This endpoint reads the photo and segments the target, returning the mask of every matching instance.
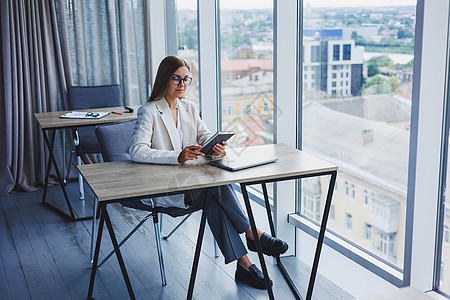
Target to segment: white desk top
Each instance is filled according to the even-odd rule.
[[[42,129],[53,129],[66,128],[88,126],[92,126],[102,124],[125,121],[137,118],[137,110],[140,106],[129,106],[134,109],[134,113],[124,113],[124,106],[118,107],[97,108],[93,109],[79,109],[74,110],[62,111],[39,113],[34,114],[38,122]],[[99,119],[74,119],[60,118],[60,116],[66,113],[73,111],[86,111],[90,112],[103,111],[110,112],[111,114]],[[122,115],[112,114],[111,111],[122,112]]]
[[[146,197],[160,194],[235,183],[246,183],[286,179],[292,177],[333,171],[337,170],[337,166],[298,150],[284,144],[256,146],[236,149],[242,151],[250,151],[270,153],[279,158],[277,162],[233,172],[209,165],[203,157],[198,160],[179,165],[162,165],[138,163],[130,161],[122,161],[77,166],[99,201],[111,201],[136,197]],[[228,148],[227,153],[235,150]]]

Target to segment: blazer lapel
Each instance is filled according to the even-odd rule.
[[[163,98],[156,103],[156,105],[160,113],[161,118],[169,134],[169,136],[173,149],[181,149],[181,146],[179,142],[178,133],[169,108],[167,101]]]

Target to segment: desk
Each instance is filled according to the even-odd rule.
[[[276,236],[274,228],[267,194],[266,183],[317,176],[327,175],[331,176],[313,264],[306,298],[311,299],[321,251],[337,173],[337,166],[324,161],[283,144],[250,147],[246,147],[245,151],[251,151],[269,153],[279,158],[277,162],[261,166],[233,172],[228,171],[208,165],[203,158],[180,165],[161,165],[137,163],[130,161],[111,162],[100,164],[79,166],[79,169],[98,200],[101,213],[97,236],[88,294],[88,299],[92,297],[94,281],[96,272],[103,228],[105,221],[131,299],[135,298],[110,220],[107,210],[108,204],[120,201],[147,198],[180,193],[187,190],[225,185],[236,183],[240,184],[247,212],[253,231],[257,231],[247,191],[246,186],[256,184],[262,184],[266,208],[272,235]],[[205,224],[207,211],[203,210],[190,280],[187,298],[192,298]],[[265,277],[269,298],[274,299],[272,288],[269,283],[267,270],[259,240],[256,236],[255,240],[258,251],[258,255],[262,270]],[[301,296],[286,271],[279,257],[277,257],[277,264],[295,297],[301,300]]]
[[[55,133],[57,129],[64,129],[76,127],[83,127],[129,120],[137,118],[137,107],[134,107],[134,113],[124,113],[121,115],[111,114],[99,119],[72,119],[60,118],[60,116],[74,110],[40,113],[35,113],[35,117],[42,130],[45,143],[49,151],[48,161],[47,162],[43,197],[42,201],[43,205],[47,206],[54,210],[63,216],[68,218],[73,221],[84,220],[92,218],[92,216],[84,217],[76,217],[65,188],[64,182],[59,170],[53,153],[53,149],[55,138]],[[46,201],[46,197],[48,185],[48,180],[50,169],[53,164],[56,172],[58,182],[62,190],[69,213],[69,214],[63,211],[57,207],[47,202]],[[109,111],[107,112],[117,111],[121,112],[125,109],[122,107],[114,107],[90,109],[81,109],[76,111]]]

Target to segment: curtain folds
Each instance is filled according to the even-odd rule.
[[[52,1],[38,0],[0,0],[1,32],[0,47],[2,51],[2,60],[0,64],[0,134],[0,195],[6,195],[14,189],[19,190],[31,191],[40,187],[44,180],[47,153],[40,128],[34,117],[34,113],[63,110],[67,107],[67,85],[99,85],[117,83],[122,85],[125,105],[139,105],[145,102],[151,82],[150,68],[149,39],[148,0],[118,0],[102,1],[80,0],[56,0]],[[55,143],[55,154],[60,163],[66,163],[71,149],[67,149],[65,158],[60,157],[62,141],[60,132]],[[72,143],[66,142],[66,147],[70,147]]]
[[[83,0],[77,1],[55,0],[57,12],[59,30],[64,51],[64,61],[67,71],[67,85],[92,85],[121,84],[124,97],[124,105],[139,105],[146,101],[148,94],[147,89],[151,81],[150,71],[149,48],[148,5],[146,0],[125,1],[121,0],[111,1],[99,1]]]
[[[2,94],[0,106],[1,110],[0,144],[1,150],[0,173],[0,194],[5,195],[15,187],[21,190],[30,191],[35,190],[44,179],[45,163],[45,148],[40,129],[34,117],[34,113],[58,109],[58,84],[62,62],[55,53],[59,47],[55,13],[52,1],[40,1],[34,0],[26,1],[2,0],[0,4],[1,22],[1,40],[2,58],[0,90]]]

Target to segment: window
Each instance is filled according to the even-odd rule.
[[[364,223],[364,239],[367,241],[372,241],[372,228],[370,224]]]
[[[302,117],[301,135],[302,147],[313,153],[332,160],[338,165],[340,174],[337,179],[344,192],[333,195],[333,204],[336,212],[336,221],[328,226],[330,231],[340,234],[356,246],[383,261],[387,259],[394,266],[403,271],[405,246],[406,194],[400,190],[407,191],[410,140],[412,84],[398,77],[399,86],[405,87],[405,91],[389,88],[389,77],[380,77],[372,81],[373,74],[367,75],[369,58],[378,69],[387,64],[389,68],[402,68],[413,74],[413,66],[404,62],[414,60],[414,46],[410,38],[414,41],[416,8],[415,3],[405,0],[389,9],[378,7],[367,2],[359,2],[361,7],[345,7],[344,1],[331,5],[318,5],[316,1],[304,0],[303,4],[302,17],[303,38],[302,43],[305,47],[320,45],[322,73],[318,76],[320,93],[302,93]],[[407,42],[404,38],[398,48],[394,39],[384,38],[384,33],[407,30],[411,34]],[[360,22],[376,12],[384,16],[374,24],[363,26]],[[355,231],[349,236],[345,212],[355,216]],[[370,224],[372,231],[372,242],[368,243],[363,232],[363,223]],[[356,28],[358,34],[353,36],[336,28]],[[370,191],[377,191],[378,200],[377,207],[373,208],[373,200],[370,196]],[[398,97],[406,97],[408,105],[404,106],[397,101]],[[409,49],[404,61],[398,60],[399,54],[405,55],[404,46]],[[321,29],[321,35],[313,35],[310,31],[317,28]],[[392,192],[392,183],[400,189]],[[357,190],[358,201],[349,201],[345,198],[356,199]],[[386,53],[386,45],[394,52]],[[371,159],[376,151],[378,160]],[[363,212],[359,215],[359,210],[364,206]],[[324,23],[331,27],[320,27]],[[390,60],[383,60],[383,56],[387,56]],[[375,184],[374,177],[380,180]],[[388,149],[400,149],[394,152]],[[362,194],[362,201],[358,200]],[[386,88],[380,88],[380,84]],[[450,264],[444,264],[450,268]]]
[[[345,221],[345,225],[347,230],[351,232],[352,230],[352,215],[347,213],[346,212]]]
[[[273,76],[274,72],[273,53],[274,44],[273,17],[273,1],[269,0],[253,1],[248,1],[244,8],[232,1],[219,0],[219,12],[220,26],[219,30],[221,66],[220,74],[221,76],[220,85],[221,102],[220,106],[224,108],[231,105],[245,108],[238,113],[232,115],[226,114],[223,108],[220,127],[224,130],[232,130],[236,132],[235,136],[229,141],[229,146],[236,147],[260,145],[273,142],[273,134],[274,114],[268,108],[272,106],[273,98]],[[239,78],[230,81],[226,80],[228,74],[239,74]],[[304,73],[305,79],[309,76]],[[308,70],[306,65],[303,70]]]
[[[320,46],[311,46],[311,62],[320,62]]]
[[[349,193],[349,185],[347,181],[345,181],[344,184],[344,192],[346,197],[348,197]]]
[[[369,200],[369,198],[367,190],[364,190],[363,193],[363,204],[366,206],[368,206]]]
[[[340,45],[333,45],[333,61],[339,61],[340,59]]]
[[[351,44],[344,44],[343,47],[343,60],[351,60]]]
[[[197,16],[197,0],[175,0],[176,10],[176,45],[177,49],[168,49],[171,54],[176,54],[185,59],[191,65],[191,76],[193,79],[191,84],[187,90],[185,96],[185,98],[195,102],[199,105],[199,88],[198,49],[198,39]],[[229,77],[226,78],[229,82]]]
[[[336,220],[335,219],[335,209],[334,205],[331,205],[330,208],[329,219],[332,221]]]
[[[228,110],[228,115],[230,116],[234,116],[235,111],[235,107],[231,105],[229,107],[228,105],[228,109],[227,112]]]

